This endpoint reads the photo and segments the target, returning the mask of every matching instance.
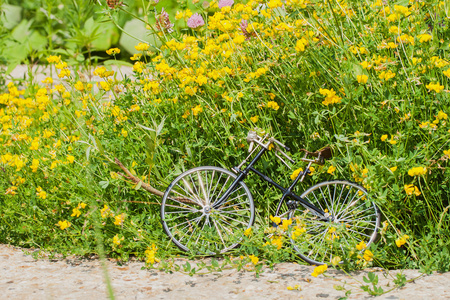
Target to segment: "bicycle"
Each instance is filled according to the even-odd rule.
[[[376,205],[370,200],[367,191],[356,183],[343,180],[324,181],[308,188],[299,196],[293,192],[294,186],[305,179],[306,175],[311,173],[310,169],[312,164],[322,165],[332,156],[330,147],[314,152],[301,149],[306,154],[300,159],[308,164],[305,170],[299,173],[287,189],[253,167],[265,152],[275,148],[275,156],[290,167],[278,153],[295,165],[295,161],[282,150],[290,152],[289,148],[268,134],[261,137],[251,130],[247,136],[250,154],[237,166],[232,168],[233,172],[219,167],[209,166],[197,167],[184,172],[171,182],[163,196],[161,207],[161,218],[164,231],[181,250],[212,255],[229,251],[239,245],[248,229],[253,225],[255,218],[255,209],[252,195],[244,180],[251,171],[283,193],[278,203],[275,215],[283,219],[300,221],[305,227],[306,239],[297,239],[291,236],[290,241],[301,258],[311,264],[318,265],[331,262],[332,257],[344,252],[342,245],[338,247],[326,246],[327,240],[338,238],[339,242],[349,246],[354,242],[363,242],[368,246],[375,240],[380,223],[380,212]],[[258,149],[260,149],[247,166],[242,168]],[[281,208],[286,201],[287,211],[280,214]],[[306,158],[311,155],[314,159]]]

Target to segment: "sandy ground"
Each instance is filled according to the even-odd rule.
[[[168,273],[155,269],[143,269],[144,262],[133,261],[121,266],[108,260],[107,267],[116,299],[279,299],[338,299],[345,296],[345,291],[339,291],[335,289],[336,284],[344,287],[352,292],[348,299],[358,299],[373,298],[359,288],[363,283],[362,278],[370,271],[375,271],[379,278],[379,285],[386,291],[393,287],[393,279],[398,271],[385,272],[381,270],[367,270],[353,273],[349,276],[340,271],[330,270],[326,274],[315,278],[310,275],[315,267],[289,263],[277,264],[274,269],[265,268],[263,273],[256,279],[254,272],[230,270],[202,275],[189,276],[180,272]],[[91,260],[72,258],[50,260],[46,257],[37,260],[32,257],[31,250],[26,250],[6,245],[0,245],[0,287],[2,299],[109,299],[100,260],[95,259]],[[450,273],[435,273],[431,275],[425,275],[407,284],[403,288],[394,290],[376,299],[450,299]],[[403,273],[408,280],[422,275],[416,270],[404,270]],[[287,286],[299,285],[302,290],[288,290]],[[185,263],[180,259],[179,264]]]

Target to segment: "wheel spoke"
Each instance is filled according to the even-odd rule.
[[[194,218],[179,224],[177,224],[171,227],[168,228],[171,229],[172,229],[176,227],[190,222],[194,220],[196,220],[202,217],[202,214],[201,216]]]
[[[224,247],[225,249],[226,247],[226,245],[224,241],[221,233],[214,219],[212,219],[214,225],[220,238],[220,240],[221,240]]]
[[[309,209],[299,209],[290,212],[289,218],[299,217],[298,224],[305,227],[306,231],[297,241],[290,238],[295,249],[303,259],[312,264],[319,264],[328,263],[334,256],[344,254],[346,247],[354,247],[353,242],[358,242],[365,241],[370,243],[376,236],[380,216],[376,207],[369,199],[367,193],[364,188],[354,183],[343,181],[336,180],[332,181],[320,183],[306,190],[301,197],[324,211],[329,211],[331,215],[330,220],[325,220]]]
[[[205,200],[205,204],[206,206],[209,202],[209,197],[208,197],[206,188],[200,171],[197,171],[198,182],[200,189],[201,190]],[[206,175],[206,181],[207,179],[207,173]]]
[[[236,204],[232,204],[228,206],[224,207],[221,207],[217,210],[223,210],[227,208],[231,208],[237,206],[241,206],[247,203],[247,200],[244,201]]]
[[[198,225],[200,223],[201,219],[200,217],[194,224],[194,230],[191,232],[194,232],[197,227],[196,225]],[[188,229],[179,240],[181,242],[186,235],[189,231]],[[192,228],[192,225],[188,224],[190,228],[191,226]]]
[[[182,186],[177,183],[177,186],[185,192],[186,194],[191,195],[192,195],[192,198],[188,197],[187,198],[192,201],[195,202],[201,206],[203,206],[199,200],[193,192],[188,182],[183,178],[183,182],[188,190],[190,190],[190,192],[187,192]],[[175,193],[176,193],[183,197],[187,197],[186,196],[174,190],[171,191]]]
[[[225,183],[223,184],[221,189],[218,194],[219,195],[216,200],[212,205],[213,205],[219,200],[223,190],[227,184],[230,178],[231,177],[227,177]],[[226,188],[225,191],[227,190]]]
[[[161,205],[161,215],[164,230],[178,247],[185,251],[199,251],[205,254],[213,254],[222,253],[237,246],[244,236],[243,231],[254,223],[254,211],[253,200],[250,192],[244,183],[238,183],[232,191],[230,187],[237,177],[234,173],[224,169],[215,167],[199,167],[187,171],[178,176],[170,185],[163,198]],[[211,210],[210,206],[215,204],[227,191],[229,196],[219,209]]]

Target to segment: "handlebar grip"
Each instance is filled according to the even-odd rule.
[[[292,150],[287,146],[285,146],[285,150],[289,152]]]

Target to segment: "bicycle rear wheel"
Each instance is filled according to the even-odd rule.
[[[313,186],[306,190],[300,197],[310,202],[317,207],[329,214],[329,221],[324,220],[315,214],[310,210],[301,206],[291,212],[289,217],[296,220],[305,231],[303,233],[299,232],[300,237],[293,235],[290,238],[292,245],[302,259],[311,264],[318,265],[330,263],[333,257],[338,256],[343,257],[346,247],[352,247],[356,244],[363,242],[368,246],[375,240],[380,223],[380,214],[376,205],[370,200],[367,192],[363,187],[351,182],[339,180],[333,180],[320,183]]]
[[[178,176],[168,187],[163,197],[161,208],[161,220],[165,232],[179,248],[185,251],[192,251],[197,254],[212,255],[225,252],[237,246],[242,239],[244,231],[253,225],[255,215],[253,199],[248,187],[241,181],[236,188],[219,208],[213,209],[213,205],[231,185],[237,176],[228,170],[212,166],[196,167],[187,171]]]

